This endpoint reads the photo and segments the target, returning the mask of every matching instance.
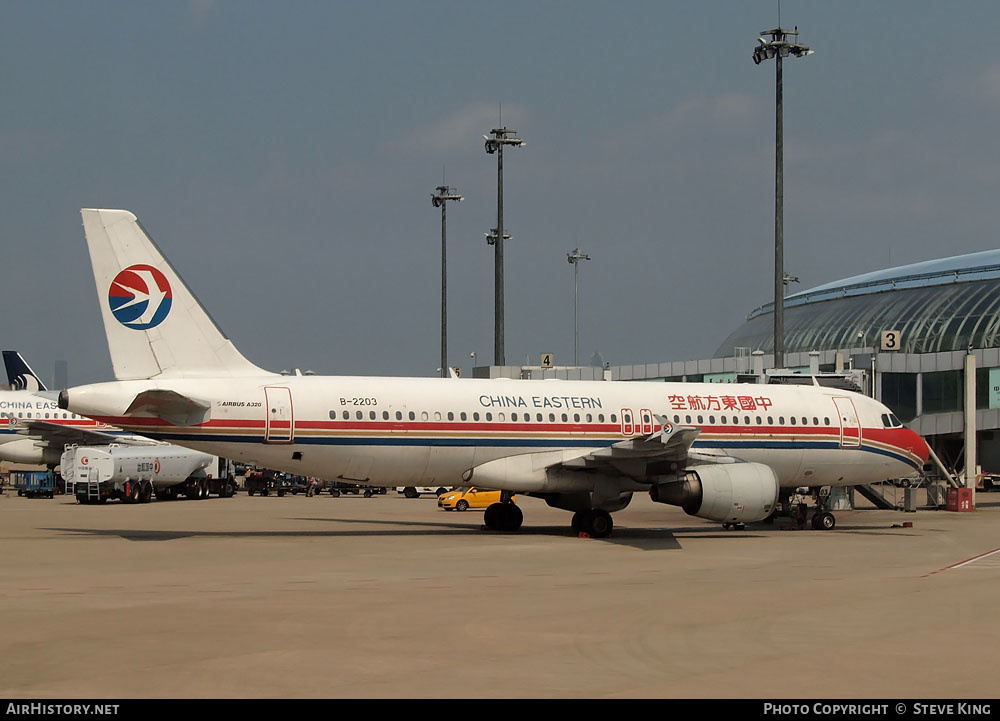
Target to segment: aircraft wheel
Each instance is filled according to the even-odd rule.
[[[523,522],[523,514],[520,508],[514,503],[503,503],[500,517],[504,526],[502,530],[511,532],[519,530]]]
[[[585,530],[586,518],[587,511],[579,511],[574,513],[571,523],[572,530],[578,533]]]
[[[812,523],[812,527],[817,530],[830,530],[834,528],[836,523],[835,518],[832,513],[826,512],[813,515]]]
[[[589,534],[594,538],[604,538],[611,534],[613,527],[613,521],[610,513],[599,509],[593,509],[590,513],[588,518]]]

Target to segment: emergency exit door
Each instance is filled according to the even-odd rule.
[[[293,439],[294,428],[293,421],[293,409],[290,389],[286,387],[265,387],[266,412],[265,433],[265,443],[291,443]]]

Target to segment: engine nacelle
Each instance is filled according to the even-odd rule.
[[[779,491],[778,479],[770,467],[759,463],[734,463],[730,464],[704,465],[686,471],[682,480],[654,485],[649,491],[652,501],[679,506],[690,515],[721,522],[740,523],[759,521],[769,516],[775,507]]]
[[[0,449],[0,459],[14,463],[54,466],[59,463],[61,451],[41,444],[30,438],[24,438],[5,442]]]

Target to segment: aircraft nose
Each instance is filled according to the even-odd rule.
[[[924,439],[914,431],[907,429],[907,444],[910,451],[920,457],[922,464],[926,464],[930,456],[930,448]]]

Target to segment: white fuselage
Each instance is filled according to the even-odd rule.
[[[539,453],[546,463],[571,458],[659,430],[661,421],[702,430],[691,451],[762,463],[772,468],[782,487],[849,485],[874,482],[917,473],[927,456],[926,444],[916,434],[898,424],[883,405],[860,394],[820,387],[771,385],[297,376],[271,375],[255,378],[144,380],[114,382],[72,388],[62,404],[70,410],[148,436],[281,471],[369,485],[461,485],[473,468],[498,458]],[[152,389],[168,390],[210,405],[207,420],[195,426],[177,426],[158,418],[127,415],[128,406],[139,393]],[[543,476],[527,474],[501,489],[519,492],[563,492]],[[640,490],[645,478],[625,478],[621,490]]]
[[[18,432],[18,421],[44,421],[64,428],[108,432],[115,431],[105,424],[58,407],[57,401],[26,391],[0,391],[0,460],[31,465],[56,464],[63,450],[61,445],[52,446]]]

